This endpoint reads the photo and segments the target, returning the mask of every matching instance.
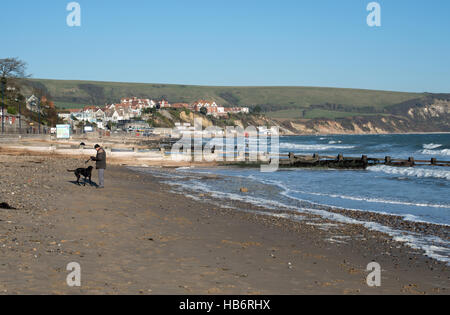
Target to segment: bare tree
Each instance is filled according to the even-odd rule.
[[[0,78],[4,79],[15,78],[20,78],[29,77],[26,73],[27,63],[17,58],[8,58],[4,59],[0,59]]]
[[[0,75],[1,85],[2,103],[1,114],[2,112],[1,123],[1,130],[3,134],[5,132],[4,119],[5,115],[4,111],[5,103],[5,90],[7,83],[7,81],[11,79],[22,78],[29,77],[26,73],[27,64],[23,61],[17,58],[7,58],[5,59],[0,59]]]

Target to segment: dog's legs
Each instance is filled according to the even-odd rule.
[[[80,175],[76,175],[77,177],[77,185],[81,186],[80,185]]]

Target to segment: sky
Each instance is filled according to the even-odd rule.
[[[0,0],[0,58],[18,57],[28,63],[28,69],[34,78],[204,85],[243,86],[314,86],[421,92],[450,92],[450,0],[378,0],[381,7],[381,27],[367,26],[367,6],[371,0],[173,0],[77,0],[81,8],[81,27],[69,27],[66,22],[69,12],[65,9],[70,0],[47,0],[41,1],[19,0]]]

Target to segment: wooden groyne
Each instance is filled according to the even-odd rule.
[[[432,158],[428,160],[422,160],[411,157],[407,159],[399,159],[388,156],[383,158],[371,157],[364,155],[358,157],[344,156],[343,154],[333,155],[321,155],[317,154],[311,155],[299,155],[294,153],[273,155],[266,152],[247,152],[235,150],[231,151],[218,150],[214,147],[205,151],[205,146],[200,146],[197,153],[194,146],[186,148],[182,145],[176,153],[182,153],[186,149],[186,157],[198,158],[197,154],[200,155],[200,160],[206,156],[212,157],[212,160],[219,161],[226,165],[255,166],[268,163],[272,163],[275,158],[278,157],[280,167],[301,167],[308,168],[315,167],[341,169],[365,169],[370,166],[383,165],[398,167],[410,167],[427,165],[431,166],[450,167],[450,161],[443,161],[436,158]]]
[[[374,158],[363,155],[360,157],[346,157],[342,154],[335,156],[323,156],[318,154],[310,155],[295,155],[294,153],[280,154],[280,166],[287,167],[320,167],[342,169],[366,169],[367,167],[379,165],[385,165],[399,167],[411,167],[423,165],[450,167],[450,161],[441,161],[435,158],[431,158],[430,160],[417,160],[413,157],[409,157],[408,159],[395,159],[389,156],[382,158]]]
[[[299,155],[294,153],[273,155],[267,152],[255,152],[239,151],[239,146],[234,146],[234,150],[230,151],[223,150],[223,147],[217,148],[214,146],[208,149],[203,145],[197,147],[188,145],[182,145],[175,151],[178,153],[184,153],[193,158],[199,153],[201,156],[210,155],[227,165],[257,166],[263,164],[273,162],[274,158],[278,157],[280,167],[302,167],[307,168],[316,167],[340,169],[365,169],[370,166],[383,165],[398,167],[410,167],[427,165],[431,166],[450,167],[450,161],[445,161],[434,158],[427,160],[416,159],[412,157],[405,159],[392,158],[391,156],[385,156],[384,158],[370,157],[366,155],[362,155],[358,157],[350,156],[344,156],[343,154],[333,155],[322,155],[318,154],[308,155]],[[164,152],[167,147],[171,149],[172,141],[160,147]],[[231,160],[225,159],[225,157],[231,157]]]

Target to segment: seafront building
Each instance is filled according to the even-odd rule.
[[[103,107],[97,106],[87,106],[77,109],[68,109],[59,113],[58,116],[65,121],[71,124],[75,122],[81,122],[89,124],[96,124],[97,128],[102,129],[106,129],[109,124],[118,124],[123,125],[124,122],[138,119],[143,116],[146,110],[151,109],[184,109],[196,112],[201,112],[206,110],[206,115],[217,117],[227,116],[229,114],[236,114],[240,113],[249,114],[249,107],[225,107],[218,105],[215,101],[199,100],[191,104],[185,103],[176,103],[172,105],[166,100],[161,100],[157,102],[151,99],[142,99],[135,97],[130,98],[122,98],[120,103],[107,105]],[[188,126],[182,125],[177,127],[186,127]]]

